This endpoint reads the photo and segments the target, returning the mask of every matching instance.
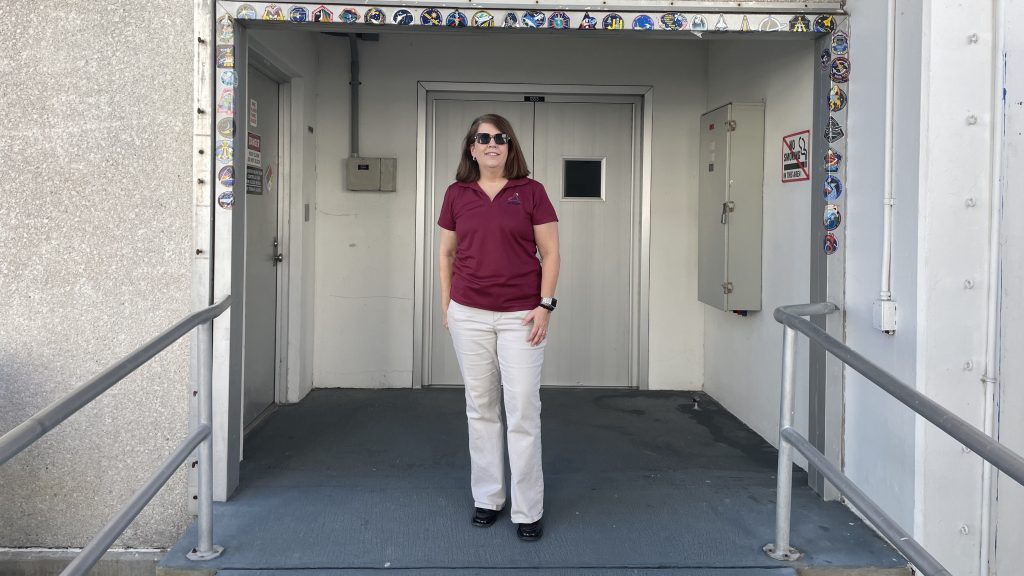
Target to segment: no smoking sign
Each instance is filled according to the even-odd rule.
[[[782,150],[782,183],[805,181],[811,179],[808,165],[810,133],[809,129],[796,133],[784,136]]]

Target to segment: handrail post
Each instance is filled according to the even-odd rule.
[[[796,345],[796,330],[785,325],[784,331],[779,431],[779,451],[777,476],[776,537],[774,543],[767,544],[762,548],[773,559],[787,561],[797,560],[803,554],[790,546],[790,532],[791,516],[793,448],[781,433],[793,425],[796,381],[795,373]]]
[[[210,432],[199,447],[198,494],[198,520],[197,524],[198,544],[187,556],[190,560],[201,561],[211,560],[220,556],[224,549],[212,543],[212,369],[213,365],[212,350],[212,331],[213,319],[198,326],[199,395],[198,403],[199,422],[210,427]]]

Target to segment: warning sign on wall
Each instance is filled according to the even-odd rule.
[[[246,158],[246,164],[250,166],[262,167],[261,148],[261,138],[259,134],[249,132],[247,135]]]
[[[805,181],[810,179],[810,175],[808,162],[809,156],[809,129],[792,134],[783,137],[782,158],[782,183]]]

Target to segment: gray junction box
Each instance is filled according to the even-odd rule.
[[[730,103],[706,113],[701,118],[698,226],[698,299],[705,304],[727,311],[755,311],[761,309],[764,139],[764,103]]]
[[[396,191],[397,158],[367,158],[353,157],[346,160],[346,181],[347,189],[351,191]]]

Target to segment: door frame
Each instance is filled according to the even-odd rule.
[[[630,86],[624,85],[512,84],[422,81],[417,83],[417,172],[415,286],[414,295],[413,388],[422,388],[430,367],[430,355],[426,353],[430,344],[430,325],[427,320],[433,305],[432,285],[427,284],[425,274],[433,268],[433,254],[429,254],[427,243],[429,227],[433,226],[432,202],[428,202],[428,176],[432,176],[430,164],[433,156],[428,148],[428,137],[432,132],[429,104],[436,92],[467,96],[471,94],[493,96],[496,100],[511,94],[533,93],[544,96],[554,102],[568,98],[586,98],[595,101],[639,103],[638,121],[634,126],[634,137],[640,149],[634,153],[639,160],[639,173],[633,180],[639,194],[639,217],[632,220],[639,223],[639,247],[639,254],[634,253],[631,264],[639,267],[631,283],[631,292],[638,291],[631,299],[630,388],[648,390],[649,356],[650,207],[652,161],[653,87],[645,85]]]

